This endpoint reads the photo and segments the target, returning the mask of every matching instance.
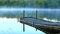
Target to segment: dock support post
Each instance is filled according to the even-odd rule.
[[[25,32],[25,24],[23,22],[23,32]]]
[[[23,32],[25,32],[25,24],[23,22]],[[23,19],[25,16],[25,11],[23,11]]]
[[[37,9],[36,11],[36,20],[37,18]],[[36,30],[37,32],[37,27]]]

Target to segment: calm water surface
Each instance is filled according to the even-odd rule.
[[[25,32],[23,32],[23,24],[22,24],[16,21],[18,20],[15,18],[0,18],[0,34],[46,34],[44,33],[43,32],[38,30],[36,32],[36,29],[30,26],[26,25],[25,26]]]
[[[30,26],[27,25],[25,25],[25,32],[23,32],[23,24],[19,23],[19,22],[18,23],[16,18],[0,18],[0,34],[46,34],[41,31],[38,30],[36,31],[36,29]],[[20,11],[20,10],[26,10],[26,11],[30,11],[31,10],[31,11],[36,11],[36,9],[34,9],[33,8],[32,9],[30,8],[29,10],[28,8],[19,8],[17,9],[17,8],[0,8],[0,11],[4,11],[5,12],[5,11]],[[42,15],[45,14],[43,12],[45,12],[48,11],[49,14],[51,12],[53,11],[53,13],[55,15],[54,11],[55,12],[55,9],[48,9],[48,10],[47,9],[41,9],[41,13],[42,13]],[[60,14],[60,9],[56,9],[56,15],[59,16],[58,14]],[[39,10],[40,10],[39,8],[38,11],[40,12]],[[27,12],[28,14],[29,12]],[[51,11],[51,10],[53,10]],[[59,11],[57,12],[57,11]],[[54,16],[52,15],[52,16]],[[59,13],[58,12],[59,12]],[[40,13],[39,13],[40,14]],[[48,15],[49,16],[49,15]],[[46,16],[47,17],[47,16]],[[56,17],[55,17],[56,18]]]

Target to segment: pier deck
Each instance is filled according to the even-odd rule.
[[[39,30],[40,30],[46,33],[52,33],[56,34],[60,33],[60,22],[53,22],[40,19],[32,18],[34,17],[22,17],[21,19],[20,17],[20,22],[28,25],[38,29]]]

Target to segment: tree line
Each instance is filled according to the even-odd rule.
[[[60,8],[60,0],[0,0],[0,6],[13,6],[26,7],[31,7],[44,8]]]

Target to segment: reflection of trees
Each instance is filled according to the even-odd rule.
[[[38,11],[38,18],[41,19],[45,18],[50,19],[59,20],[60,22],[60,14],[59,16],[60,12],[60,11]]]
[[[2,12],[0,13],[0,17],[4,17],[11,18],[20,18],[22,15],[23,14],[19,11],[12,12],[8,11],[10,12]]]
[[[38,11],[37,16],[37,18],[41,19],[46,18],[51,19],[60,20],[60,11]],[[4,12],[0,11],[0,17],[4,17],[11,18],[18,18],[23,17],[23,11],[16,11],[12,12],[14,11],[10,12],[12,11]],[[27,12],[29,11],[27,11],[25,14],[25,17],[36,17],[36,12],[32,11]]]

